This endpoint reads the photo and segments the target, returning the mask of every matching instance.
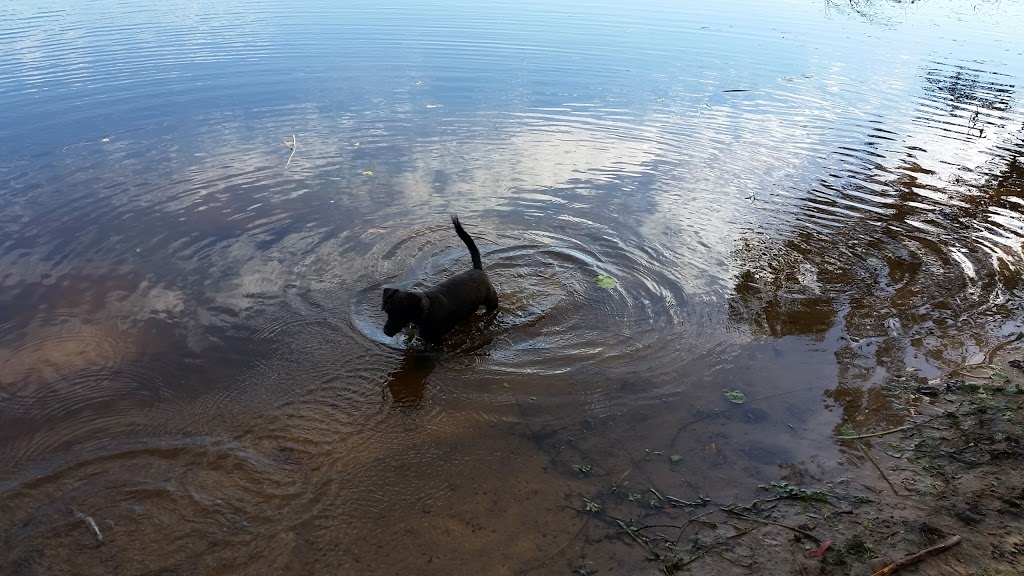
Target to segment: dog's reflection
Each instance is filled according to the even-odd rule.
[[[424,392],[427,380],[436,366],[436,355],[419,352],[407,351],[401,364],[398,368],[388,375],[387,390],[392,402],[396,407],[413,409],[418,408],[424,397]]]

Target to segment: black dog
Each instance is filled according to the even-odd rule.
[[[384,288],[382,310],[386,311],[388,318],[383,329],[384,334],[390,337],[395,335],[407,325],[412,324],[418,327],[420,337],[429,344],[440,344],[444,335],[458,324],[475,313],[481,305],[485,305],[489,313],[498,308],[498,297],[483,268],[479,252],[472,238],[462,227],[457,216],[452,215],[452,222],[457,234],[467,246],[472,258],[473,268],[446,280],[434,287],[420,292],[407,291],[394,288]]]

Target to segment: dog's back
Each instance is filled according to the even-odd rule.
[[[389,314],[383,332],[391,337],[408,324],[415,324],[419,329],[420,336],[429,343],[440,344],[444,334],[474,314],[482,304],[490,313],[498,308],[498,297],[483,268],[480,253],[472,238],[462,227],[457,216],[453,215],[451,219],[456,232],[466,245],[472,258],[472,268],[455,275],[434,287],[418,292],[407,291],[394,288],[385,288],[381,307]]]
[[[421,336],[428,341],[437,341],[443,335],[460,323],[474,314],[482,304],[490,311],[497,309],[497,295],[484,270],[472,269],[458,274],[442,282],[426,294],[431,304],[426,316],[419,325]]]
[[[456,325],[474,314],[482,304],[489,312],[498,308],[498,296],[483,268],[480,253],[472,238],[463,228],[457,216],[453,215],[451,219],[456,232],[466,245],[470,253],[473,267],[442,282],[426,293],[432,304],[424,322],[420,324],[421,336],[428,341],[438,338]]]

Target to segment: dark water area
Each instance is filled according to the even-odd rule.
[[[728,2],[723,4],[575,2],[353,4],[329,2],[13,2],[0,5],[0,568],[3,574],[566,574],[576,567],[628,574],[643,557],[619,542],[583,534],[582,503],[613,483],[721,502],[747,499],[759,484],[795,477],[830,482],[864,463],[833,440],[836,428],[900,426],[913,414],[886,409],[880,390],[891,378],[936,379],[968,366],[983,370],[992,351],[1024,334],[1021,309],[1024,226],[1024,114],[1018,84],[1024,80],[1024,5],[1019,2]],[[501,301],[499,313],[458,328],[438,354],[382,334],[381,287],[429,285],[469,266],[469,256],[447,221],[456,212],[476,240]],[[95,519],[103,545],[74,511]],[[723,391],[740,389],[747,401],[732,404]],[[612,289],[596,285],[601,274],[617,279]]]

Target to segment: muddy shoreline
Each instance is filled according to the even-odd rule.
[[[836,427],[835,439],[850,465],[841,477],[824,478],[812,467],[790,464],[780,466],[779,480],[762,485],[744,502],[725,502],[703,496],[683,497],[648,486],[653,469],[669,467],[686,456],[647,452],[619,477],[595,479],[593,466],[576,464],[571,469],[582,481],[605,486],[582,496],[577,512],[584,520],[579,532],[549,560],[522,573],[559,573],[559,564],[577,574],[600,574],[609,567],[593,560],[613,541],[632,550],[642,572],[608,570],[615,573],[639,573],[888,575],[892,573],[1018,575],[1024,551],[1024,347],[1017,342],[992,355],[991,364],[956,371],[946,378],[924,379],[913,372],[892,378],[881,388],[892,410],[908,413],[907,423],[892,429],[855,430],[846,422]]]

